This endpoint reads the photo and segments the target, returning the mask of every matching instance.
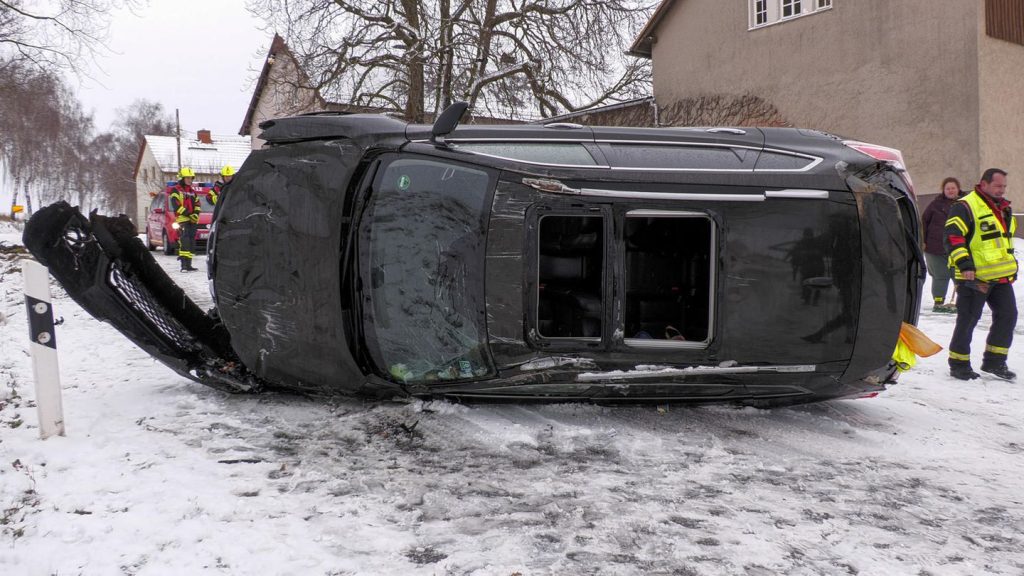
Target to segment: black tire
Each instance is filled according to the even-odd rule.
[[[168,237],[166,230],[162,230],[163,250],[164,255],[175,255],[177,251],[176,246],[169,242]]]
[[[154,251],[156,248],[151,239],[149,227],[147,225],[145,232],[146,236],[146,240],[145,242],[146,246],[149,251]]]

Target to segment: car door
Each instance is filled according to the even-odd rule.
[[[147,224],[146,229],[149,240],[151,244],[162,242],[161,234],[165,213],[165,195],[161,192],[156,195],[151,202],[147,215]]]

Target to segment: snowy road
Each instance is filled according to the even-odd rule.
[[[1024,574],[1024,385],[988,379],[965,384],[948,378],[944,353],[925,360],[881,397],[772,410],[724,407],[658,409],[654,407],[604,408],[587,405],[465,406],[448,403],[320,402],[276,395],[230,396],[190,382],[160,365],[107,325],[95,321],[55,288],[55,314],[66,319],[58,333],[68,437],[39,441],[15,232],[0,228],[0,567],[0,574],[87,574],[471,574],[475,575],[594,574],[768,575],[779,574],[961,575]],[[946,345],[955,319],[927,312],[920,326],[937,341]],[[189,292],[208,303],[203,273],[171,276],[187,279]],[[1024,372],[1024,346],[1011,349],[1011,367]],[[173,271],[175,259],[160,255],[158,259]]]

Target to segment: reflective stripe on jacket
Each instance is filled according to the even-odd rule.
[[[978,280],[989,281],[1014,278],[1018,270],[1018,265],[1013,252],[1013,237],[1017,224],[1008,209],[1004,217],[1008,224],[1008,228],[977,191],[973,191],[959,201],[969,209],[969,222],[955,214],[959,211],[952,210],[946,227],[953,226],[968,240],[966,245],[952,247],[949,256],[949,265],[954,268],[955,279],[964,280],[962,270],[974,270]]]

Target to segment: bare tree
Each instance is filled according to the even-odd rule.
[[[93,138],[90,147],[95,158],[94,165],[101,180],[98,187],[102,192],[107,207],[114,213],[135,214],[136,188],[134,171],[145,135],[158,135],[169,136],[175,134],[175,123],[170,113],[165,111],[161,103],[138,99],[125,108],[118,108],[111,132],[102,133]]]
[[[89,177],[88,139],[94,129],[91,116],[83,112],[81,105],[64,83],[55,73],[39,71],[30,63],[8,63],[4,68],[7,74],[0,83],[0,151],[15,186],[13,201],[20,195],[29,207],[63,198],[87,205],[95,196],[94,180]]]
[[[396,111],[413,121],[422,121],[456,99],[469,100],[478,114],[515,119],[546,117],[593,106],[629,100],[649,93],[650,61],[624,56],[624,51],[650,14],[654,4],[636,0],[249,0],[249,10],[283,33],[305,76],[297,79],[298,88],[311,88],[324,100]]]
[[[14,63],[29,64],[39,70],[61,69],[79,71],[86,58],[94,55],[103,45],[107,36],[110,11],[123,6],[133,8],[138,4],[137,0],[0,0],[0,74],[5,74],[5,67]]]
[[[712,94],[681,99],[659,109],[659,126],[786,126],[790,125],[772,103],[759,96],[750,94],[734,95]]]
[[[0,64],[8,74],[0,79],[0,155],[14,184],[13,205],[20,200],[30,209],[61,199],[89,208],[104,208],[116,212],[134,213],[135,201],[134,169],[144,134],[170,135],[174,133],[174,121],[160,104],[139,99],[126,108],[119,109],[111,131],[96,135],[92,116],[83,111],[80,102],[56,73],[39,71],[30,62]]]

